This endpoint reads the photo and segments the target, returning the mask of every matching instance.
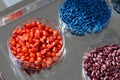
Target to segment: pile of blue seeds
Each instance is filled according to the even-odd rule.
[[[65,29],[73,34],[81,36],[86,34],[86,33],[88,34],[101,32],[106,26],[111,16],[111,10],[110,10],[108,5],[106,4],[105,0],[67,0],[60,6],[59,11],[59,16],[62,22],[63,21],[67,26],[66,25]]]

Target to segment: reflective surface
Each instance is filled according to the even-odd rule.
[[[82,80],[82,60],[84,53],[88,47],[92,44],[93,40],[97,37],[99,37],[99,33],[98,35],[90,35],[82,37],[76,36],[74,36],[68,33],[65,33],[66,49],[66,55],[64,60],[63,63],[60,64],[60,66],[58,65],[57,69],[58,70],[54,71],[60,75],[55,75],[59,78],[56,80]],[[6,41],[7,43],[8,36],[13,28],[20,22],[29,18],[42,17],[49,19],[56,23],[60,22],[58,20],[58,7],[61,1],[59,0],[54,1],[56,2],[51,3],[46,6],[42,8],[38,9],[35,11],[23,17],[22,17],[16,21],[11,22],[13,23],[8,24],[5,26],[0,28],[0,59],[0,70],[3,74],[4,75],[6,80],[18,80],[15,74],[10,65],[8,54],[7,45]],[[120,25],[120,15],[114,11],[113,10],[112,15],[110,22],[108,26],[112,28],[120,38]],[[51,76],[50,80],[54,80]]]
[[[12,6],[22,1],[23,0],[1,0],[0,3],[0,8],[1,6],[0,11],[2,11],[7,8]]]
[[[41,7],[42,7],[47,4],[55,0],[22,0],[24,1],[20,0],[15,1],[17,0],[13,1],[15,0],[10,1],[12,0],[2,0],[0,3],[1,10],[0,11],[0,27],[1,27],[19,18],[22,16],[23,16]]]

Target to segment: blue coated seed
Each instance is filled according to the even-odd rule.
[[[92,28],[88,28],[87,31],[88,34],[92,34],[93,30]]]
[[[109,20],[111,16],[111,12],[108,5],[106,4],[105,0],[67,0],[60,6],[59,11],[59,16],[62,21],[68,25],[67,28],[64,28],[69,31],[73,34],[78,35],[84,35],[85,33],[89,33],[88,34],[101,32],[106,26],[102,26],[105,24],[106,24],[108,20]]]
[[[94,33],[98,33],[102,31],[103,27],[101,26],[97,26],[99,25],[95,26],[94,31]]]

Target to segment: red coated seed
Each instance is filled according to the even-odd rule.
[[[51,52],[47,52],[47,57],[52,55]]]
[[[28,52],[28,48],[25,46],[22,47],[22,52],[24,53]]]
[[[27,25],[26,23],[24,27],[30,29],[32,27],[31,24],[28,23]]]
[[[37,61],[40,62],[42,62],[42,58],[41,57],[37,57]]]
[[[20,53],[22,51],[21,48],[17,48],[17,52]]]
[[[13,46],[17,45],[16,44],[15,40],[14,39],[9,43]]]
[[[41,36],[41,33],[39,29],[37,29],[36,31],[35,29],[35,34],[34,35],[38,37]]]
[[[52,55],[53,57],[56,56],[56,53],[53,52]]]
[[[30,66],[33,70],[35,68],[35,64],[33,63],[31,63]]]
[[[36,55],[34,53],[30,53],[30,57],[34,58]]]
[[[27,70],[28,69],[33,69],[40,70],[42,68],[47,68],[49,67],[59,60],[59,59],[56,54],[61,49],[63,44],[62,40],[62,36],[60,34],[58,30],[54,30],[49,26],[45,26],[47,25],[42,24],[38,21],[34,21],[30,23],[26,23],[22,28],[18,28],[14,30],[13,31],[11,36],[9,40],[9,42],[10,48],[12,53],[16,58],[21,60],[20,63],[21,66]],[[32,73],[33,72],[28,71],[29,72],[30,72],[31,75]]]
[[[24,60],[29,61],[30,57],[29,58],[28,56],[24,58],[26,59]]]
[[[57,36],[57,39],[60,40],[63,38],[61,36]]]
[[[46,32],[48,31],[42,31],[43,35],[44,38],[44,36],[48,36],[50,35]]]
[[[40,70],[40,66],[38,66],[34,67],[38,70]]]
[[[30,67],[30,64],[26,63],[25,64],[24,62],[23,67],[28,68]]]
[[[37,27],[37,25],[36,21],[33,21],[31,25],[33,26],[31,27]]]
[[[21,60],[24,61],[25,60],[25,56],[21,56]]]
[[[39,66],[40,64],[41,63],[37,60],[33,63],[35,63],[35,65]]]
[[[50,27],[51,26],[46,26],[45,29],[47,31],[49,31]]]
[[[53,43],[50,45],[54,47],[56,44],[55,42],[51,42]]]
[[[36,21],[37,26],[41,24],[38,20],[37,23]]]
[[[30,63],[32,63],[36,60],[34,58],[30,58]]]
[[[53,33],[53,35],[57,36],[59,33],[57,30],[54,30]]]
[[[55,53],[57,53],[59,50],[55,47],[54,46],[52,51]]]
[[[36,53],[37,57],[41,57],[43,55],[39,52]]]
[[[16,58],[20,59],[21,58],[18,54],[16,57]]]
[[[17,52],[13,50],[11,51],[13,55],[17,55]]]
[[[49,32],[51,35],[53,32],[53,31],[50,27]]]
[[[24,56],[24,53],[19,53],[18,55],[20,56]]]
[[[52,65],[53,63],[53,61],[51,60],[47,60],[46,62],[48,67]]]
[[[53,57],[53,61],[56,62],[60,59],[57,57]]]
[[[46,25],[41,24],[39,26],[38,24],[38,29],[43,30],[44,30],[45,26]]]
[[[42,68],[48,67],[47,66],[46,62],[42,62]]]

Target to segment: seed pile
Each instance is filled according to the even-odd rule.
[[[87,56],[84,56],[84,61],[83,66],[86,73],[90,78],[92,80],[120,80],[120,47],[118,45],[114,44],[112,45],[107,45],[100,47],[97,48],[92,50],[85,55]]]
[[[54,30],[49,26],[43,24],[37,21],[34,21],[30,23],[26,23],[23,27],[19,28],[13,30],[12,34],[9,40],[9,43],[12,54],[19,60],[18,64],[20,64],[23,68],[31,70],[39,70],[43,68],[47,68],[54,64],[54,63],[58,61],[62,54],[62,53],[63,52],[59,53],[63,45],[62,37],[59,32],[58,30]]]
[[[68,25],[64,28],[68,31],[73,34],[81,36],[81,35],[85,35],[85,33],[89,34],[93,33],[97,33],[101,31],[106,27],[107,23],[111,16],[111,12],[108,6],[105,1],[106,0],[67,0],[60,6],[59,11],[59,16],[62,21],[66,24]]]

